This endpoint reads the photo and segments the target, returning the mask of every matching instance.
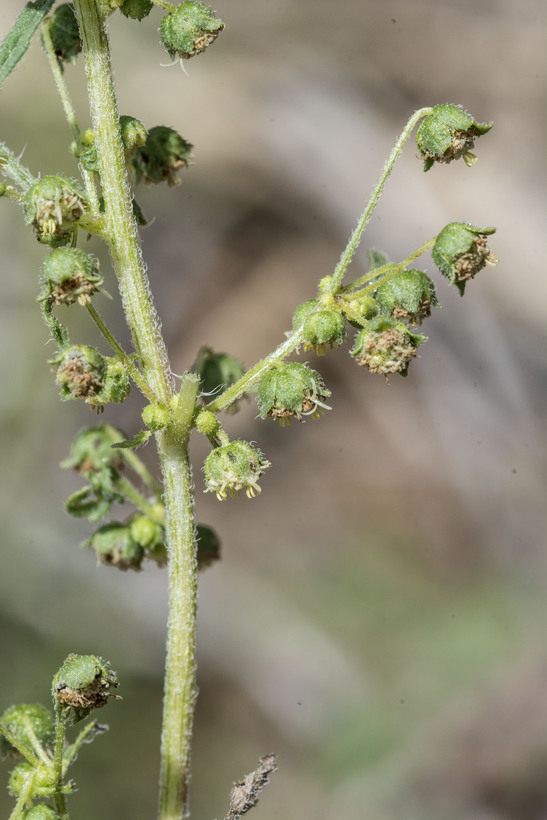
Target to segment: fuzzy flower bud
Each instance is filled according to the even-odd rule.
[[[85,211],[87,207],[84,194],[74,182],[62,176],[49,175],[43,177],[31,186],[27,191],[24,202],[25,223],[33,226],[40,242],[56,247],[66,245],[72,237],[74,226]]]
[[[52,687],[52,696],[54,701],[74,709],[77,721],[86,716],[91,710],[101,708],[106,705],[110,697],[118,697],[109,691],[118,686],[116,673],[111,669],[110,664],[98,656],[70,654],[53,678]]]
[[[32,795],[38,797],[48,797],[53,795],[58,790],[57,777],[51,765],[44,762],[41,762],[34,766],[29,762],[24,760],[15,767],[10,777],[9,784],[9,791],[13,796],[18,797],[25,792],[28,787],[29,780],[32,780]],[[60,790],[65,794],[71,791],[71,786],[67,785]]]
[[[130,161],[135,155],[137,150],[145,145],[148,136],[148,132],[140,120],[127,115],[121,115],[119,119],[120,129],[125,155],[126,161]]]
[[[382,373],[386,375],[390,373],[399,372],[402,376],[406,376],[411,359],[417,355],[416,350],[422,343],[426,341],[428,337],[411,332],[405,324],[390,317],[378,316],[368,322],[365,328],[357,334],[354,346],[350,352],[355,359],[358,365],[366,367],[373,373]]]
[[[145,425],[151,430],[155,432],[164,428],[171,422],[172,414],[168,407],[159,403],[153,403],[144,407],[141,417]]]
[[[171,187],[179,183],[176,173],[180,168],[188,166],[189,159],[191,158],[192,144],[183,139],[175,130],[166,126],[156,126],[151,128],[144,144],[137,148],[133,160],[137,183],[143,181],[147,184],[158,184],[164,181]]]
[[[31,752],[35,752],[36,741],[43,746],[48,747],[53,746],[55,735],[55,724],[53,716],[49,710],[40,704],[20,704],[9,708],[0,716],[0,721],[9,731],[21,746]],[[12,756],[20,756],[18,750],[7,741],[2,734],[0,738],[0,752],[4,758],[8,753]]]
[[[41,277],[42,288],[39,298],[40,302],[49,298],[54,305],[69,305],[77,302],[83,306],[89,304],[93,295],[101,287],[103,280],[99,273],[99,267],[98,260],[75,246],[74,248],[60,248],[52,251],[44,261]]]
[[[215,492],[219,500],[225,500],[228,493],[233,497],[239,494],[242,489],[246,488],[246,494],[249,499],[261,492],[258,481],[264,472],[270,465],[258,448],[245,441],[237,440],[213,450],[207,457],[204,464],[204,469],[207,488],[205,492]]]
[[[203,52],[205,48],[212,44],[224,27],[224,23],[216,17],[212,9],[203,3],[199,2],[183,2],[177,7],[164,17],[160,26],[160,35],[161,41],[172,59],[178,58],[187,59]]]
[[[122,403],[129,393],[130,383],[123,364],[114,358],[104,357],[93,347],[82,345],[74,345],[60,352],[59,356],[50,362],[55,366],[56,376],[56,382],[60,388],[61,400],[80,399],[97,408],[101,408],[107,402]]]
[[[305,364],[299,363],[290,363],[275,367],[266,374],[261,380],[258,388],[257,399],[261,418],[268,416],[279,420],[282,426],[290,422],[293,417],[300,421],[304,415],[310,415],[314,418],[320,417],[320,408],[330,409],[323,401],[331,395],[331,391],[326,388],[320,375]]]
[[[313,349],[319,355],[325,355],[327,345],[332,349],[339,347],[344,341],[346,333],[346,322],[344,317],[339,311],[326,309],[310,313],[304,321],[302,328],[303,334],[304,349],[309,350]]]
[[[76,62],[77,55],[81,52],[82,48],[77,21],[73,4],[69,3],[65,3],[55,9],[52,15],[49,27],[49,33],[55,54],[62,69],[63,62],[70,62],[73,66]]]
[[[461,106],[449,104],[442,104],[434,107],[431,113],[423,119],[418,129],[416,138],[417,146],[424,160],[424,171],[428,171],[433,166],[434,162],[447,163],[462,156],[468,167],[476,161],[476,157],[471,153],[475,138],[488,132],[494,123],[477,123]]]
[[[375,298],[382,315],[406,321],[411,325],[421,325],[422,321],[430,315],[432,306],[437,307],[439,304],[432,281],[424,272],[412,269],[403,271],[395,277],[379,287],[375,294]]]
[[[97,563],[114,566],[123,571],[130,569],[140,571],[145,554],[144,549],[133,537],[130,526],[117,522],[111,522],[102,526],[84,542],[83,546],[92,548],[97,557]]]
[[[472,278],[487,264],[496,264],[497,260],[488,247],[487,237],[495,232],[496,228],[490,227],[482,229],[466,223],[450,223],[439,233],[432,251],[432,258],[442,274],[449,279],[450,283],[455,285],[463,296],[467,281]]]

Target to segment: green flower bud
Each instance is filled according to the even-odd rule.
[[[466,223],[450,223],[438,234],[432,252],[432,258],[442,274],[449,279],[450,283],[455,285],[463,296],[466,282],[471,279],[487,264],[496,264],[497,259],[490,251],[486,237],[494,233],[496,229],[492,227],[482,229]]]
[[[310,415],[316,419],[320,414],[319,408],[330,409],[323,401],[332,394],[325,386],[320,375],[305,364],[297,363],[290,363],[273,368],[262,379],[258,387],[257,400],[261,418],[268,416],[279,420],[282,426],[290,422],[292,417],[302,422],[303,415]]]
[[[224,23],[216,17],[213,10],[202,2],[183,2],[163,18],[160,27],[160,35],[161,41],[172,59],[178,58],[187,59],[201,53],[214,42],[220,32],[224,27]]]
[[[470,151],[473,147],[475,138],[488,132],[494,123],[477,123],[461,106],[449,104],[442,104],[434,107],[431,114],[427,115],[422,121],[417,132],[416,140],[418,148],[424,160],[424,171],[428,171],[435,162],[448,163],[463,156],[465,163],[470,167],[477,159]]]
[[[99,425],[82,429],[76,436],[71,447],[70,457],[61,463],[62,468],[75,469],[84,475],[93,472],[101,472],[106,469],[121,470],[123,462],[119,450],[113,448],[112,444],[124,440],[124,434],[109,425]]]
[[[51,765],[41,762],[34,766],[25,760],[21,762],[14,768],[9,781],[9,790],[12,795],[17,797],[26,790],[29,780],[32,779],[32,795],[38,797],[47,797],[53,795],[57,790],[57,777]],[[68,785],[62,788],[63,793],[67,793],[71,791],[71,787]]]
[[[352,298],[352,293],[346,297],[338,297],[337,301],[343,314],[351,325],[358,329],[362,328],[366,321],[378,315],[379,311],[379,307],[375,300],[372,296],[367,296],[356,298]]]
[[[297,307],[293,316],[293,331],[299,330],[305,320],[318,306],[318,300],[312,299],[302,303]]]
[[[119,119],[120,128],[126,161],[130,161],[135,155],[138,149],[143,147],[147,141],[148,133],[141,121],[133,117],[126,115],[121,115]]]
[[[237,440],[225,445],[214,449],[207,457],[204,464],[204,469],[207,488],[205,492],[215,492],[219,500],[225,500],[228,493],[233,497],[246,487],[246,497],[251,498],[262,491],[257,483],[264,472],[270,465],[258,448],[245,441]]]
[[[52,251],[46,258],[42,268],[41,281],[42,287],[39,300],[50,299],[54,305],[69,305],[77,302],[83,306],[89,304],[92,296],[101,287],[103,280],[99,273],[99,267],[98,260],[75,246],[74,248],[60,248]]]
[[[62,400],[81,399],[96,408],[100,408],[108,402],[121,403],[128,395],[130,388],[130,383],[122,363],[114,358],[103,357],[95,348],[83,345],[74,345],[62,351],[57,358],[49,362],[55,366],[56,374],[56,382],[60,388],[60,395]]]
[[[212,400],[229,387],[239,380],[245,373],[245,368],[241,362],[226,353],[216,353],[208,347],[203,347],[199,352],[197,360],[192,367],[192,371],[200,377],[200,390],[203,396]],[[235,402],[228,408],[228,412],[237,412],[239,403]]]
[[[158,184],[164,181],[171,187],[179,183],[176,173],[181,167],[187,167],[191,156],[192,144],[183,139],[175,130],[166,126],[157,126],[150,129],[145,143],[136,150],[133,161],[137,183],[143,181],[147,184]]]
[[[31,752],[36,752],[36,740],[41,745],[47,747],[53,747],[55,736],[55,724],[53,716],[49,710],[40,704],[22,704],[10,707],[0,716],[0,721],[11,733],[21,746]],[[0,751],[3,758],[8,754],[16,757],[21,755],[17,749],[13,746],[1,734],[0,739]]]
[[[141,20],[149,14],[153,7],[151,0],[125,0],[120,7],[121,13],[128,18]]]
[[[417,348],[427,340],[426,336],[411,332],[405,324],[390,317],[379,316],[370,320],[362,331],[357,334],[354,346],[350,352],[360,366],[364,366],[374,373],[381,373],[386,374],[397,372],[406,377],[410,360],[415,357]]]
[[[144,423],[149,429],[155,432],[164,428],[170,423],[172,416],[170,409],[162,404],[154,403],[146,406],[143,410],[141,416]]]
[[[77,20],[74,7],[71,3],[66,3],[54,9],[49,26],[49,32],[55,54],[58,60],[62,71],[63,67],[63,62],[68,62],[75,65],[77,56],[82,51],[82,44],[80,38]]]
[[[134,540],[130,526],[117,522],[111,522],[102,526],[84,542],[83,546],[91,548],[97,556],[98,564],[102,564],[114,566],[124,571],[131,569],[140,571],[144,557],[144,548]]]
[[[59,815],[49,806],[45,804],[37,804],[23,814],[23,820],[60,820]]]
[[[199,523],[196,528],[197,552],[197,560],[198,570],[203,570],[211,565],[216,561],[220,559],[220,540],[217,534],[211,527]]]
[[[196,418],[196,429],[202,434],[206,436],[215,436],[219,428],[220,424],[216,416],[213,412],[206,410],[201,410]]]
[[[403,271],[395,277],[379,287],[375,294],[375,298],[382,315],[406,321],[411,325],[421,325],[422,321],[430,315],[432,306],[439,306],[433,283],[429,277],[424,272],[412,269]]]
[[[64,177],[53,175],[43,177],[30,187],[25,195],[24,206],[26,224],[33,226],[40,242],[56,247],[66,245],[72,237],[74,226],[85,211],[87,207],[84,194],[74,182]]]
[[[324,355],[326,352],[326,344],[332,349],[339,347],[343,343],[346,333],[346,322],[344,316],[339,312],[335,310],[319,310],[312,313],[304,320],[303,327],[303,335],[304,349],[307,350],[313,349],[319,355]]]
[[[79,144],[74,142],[71,147],[72,152],[80,161],[83,167],[88,171],[92,173],[99,173],[100,171],[96,146],[95,143],[95,134],[93,129],[86,129],[80,136]]]
[[[118,698],[109,690],[118,686],[117,676],[108,663],[98,656],[70,654],[53,678],[52,687],[52,696],[54,701],[74,709],[76,719],[80,719],[86,716],[91,710],[101,708],[106,705],[110,697]]]

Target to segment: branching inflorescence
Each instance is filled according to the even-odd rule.
[[[152,300],[140,249],[139,227],[147,223],[129,184],[177,184],[191,157],[192,144],[167,125],[146,128],[137,118],[119,114],[111,74],[106,22],[114,12],[141,21],[157,6],[161,11],[160,36],[171,58],[185,61],[206,51],[225,26],[209,7],[199,2],[170,3],[165,0],[80,0],[55,6],[54,0],[28,2],[0,50],[0,82],[10,74],[38,29],[72,135],[71,149],[81,174],[79,182],[53,173],[35,177],[6,145],[0,144],[1,196],[20,205],[24,219],[46,251],[37,299],[58,351],[50,360],[62,400],[80,399],[99,412],[110,402],[123,402],[134,384],[147,400],[141,415],[146,428],[130,437],[107,423],[82,429],[62,466],[76,470],[85,483],[67,501],[66,510],[99,526],[83,543],[96,553],[97,562],[124,570],[140,570],[145,560],[169,566],[170,610],[166,663],[159,820],[175,820],[187,814],[193,712],[196,698],[195,658],[196,574],[219,557],[219,538],[211,528],[194,520],[194,489],[187,446],[193,429],[207,438],[212,448],[204,463],[205,489],[223,500],[244,491],[250,499],[260,492],[259,480],[271,464],[257,446],[243,440],[230,441],[218,417],[221,411],[234,412],[243,396],[255,391],[260,419],[275,418],[282,424],[318,417],[329,408],[330,391],[317,370],[288,358],[302,351],[322,355],[343,345],[351,331],[356,331],[350,353],[357,364],[373,373],[405,375],[427,337],[416,331],[439,303],[431,278],[413,264],[428,250],[441,274],[463,294],[469,281],[486,265],[496,261],[487,244],[494,228],[480,228],[464,222],[452,222],[402,261],[394,263],[377,250],[369,253],[370,270],[347,283],[343,279],[391,170],[415,126],[424,169],[460,158],[471,166],[473,141],[490,130],[492,123],[478,123],[458,105],[444,104],[416,111],[398,139],[334,273],[320,280],[316,294],[295,309],[292,329],[276,350],[247,370],[234,357],[204,347],[176,390]],[[16,802],[11,819],[68,818],[66,799],[74,787],[65,775],[79,748],[105,729],[92,719],[69,746],[65,739],[66,729],[107,704],[118,684],[115,673],[101,657],[70,655],[52,680],[53,713],[38,703],[9,707],[0,720],[5,752],[17,759],[9,784]],[[80,239],[92,234],[107,244],[135,350],[125,352],[94,306],[105,278],[96,258],[83,250]],[[74,65],[83,50],[87,72],[92,126],[82,129],[77,121],[64,78],[66,65]],[[267,756],[256,771],[235,785],[228,817],[238,817],[255,804],[257,795],[276,766],[274,756]],[[110,347],[110,355],[82,342],[73,343],[59,317],[69,307],[86,310]],[[160,480],[151,475],[134,449],[155,436],[161,463]],[[109,519],[113,507],[129,501],[134,511],[123,521]]]

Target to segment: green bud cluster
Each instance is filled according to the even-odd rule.
[[[33,226],[39,241],[54,247],[65,245],[71,240],[75,225],[84,213],[87,207],[87,203],[84,194],[76,183],[64,177],[55,175],[43,176],[27,190],[24,202],[25,223]]]
[[[326,388],[320,375],[305,364],[300,363],[278,364],[264,376],[260,382],[257,395],[257,400],[261,418],[270,417],[278,420],[282,426],[290,422],[293,417],[302,422],[304,416],[309,415],[313,418],[317,418],[320,414],[322,409],[330,409],[323,401],[331,395],[331,391]]]
[[[66,3],[57,7],[53,13],[49,25],[49,33],[55,54],[62,71],[64,61],[74,65],[78,55],[82,49],[77,20],[73,4],[71,3]]]
[[[359,365],[365,367],[374,373],[381,373],[387,375],[397,372],[406,377],[410,360],[417,355],[416,350],[422,343],[426,341],[427,337],[410,331],[406,325],[402,322],[390,317],[379,316],[368,321],[363,329],[357,334],[351,354]]]
[[[12,772],[9,782],[9,790],[12,796],[18,797],[28,789],[29,781],[32,781],[32,792],[34,797],[49,797],[55,794],[58,790],[57,783],[57,777],[51,765],[44,762],[40,762],[34,765],[25,760],[16,765]],[[71,793],[72,787],[68,784],[61,789],[63,794]]]
[[[488,132],[492,127],[494,123],[477,123],[461,106],[449,104],[442,104],[434,107],[431,113],[423,119],[418,129],[416,138],[417,146],[424,160],[424,171],[428,171],[435,162],[448,163],[462,156],[467,165],[473,164],[476,158],[471,152],[475,138]]]
[[[487,264],[495,264],[497,260],[488,247],[487,237],[496,232],[494,227],[479,228],[468,223],[449,223],[438,235],[432,251],[432,258],[442,274],[453,284],[457,287],[463,296],[467,281],[472,278]]]
[[[52,687],[52,696],[55,703],[60,704],[73,710],[73,715],[76,721],[86,717],[90,711],[104,707],[111,697],[117,697],[110,690],[119,686],[116,674],[111,668],[110,664],[98,656],[70,654],[53,678]]]
[[[69,305],[77,302],[83,306],[88,305],[92,297],[101,287],[103,280],[99,273],[99,264],[97,259],[78,248],[60,248],[52,251],[46,258],[42,267],[40,301],[50,300],[53,305]]]
[[[258,481],[267,468],[271,466],[259,449],[245,441],[237,440],[225,445],[215,448],[207,457],[204,463],[204,469],[206,484],[206,492],[214,492],[219,500],[226,500],[228,493],[232,497],[238,496],[241,490],[245,489],[247,497],[251,498],[261,492]]]
[[[56,382],[60,388],[60,396],[62,400],[79,399],[83,400],[99,411],[107,402],[122,403],[130,392],[130,381],[124,366],[118,359],[102,356],[94,347],[83,345],[73,345],[61,351],[50,363],[54,365],[56,374]]]
[[[135,143],[135,149],[132,162],[138,184],[142,181],[146,184],[158,184],[166,181],[170,187],[178,184],[177,171],[188,166],[193,146],[181,137],[176,130],[166,126],[155,126],[148,132],[145,142],[139,145]]]
[[[183,2],[171,12],[164,17],[160,26],[160,35],[161,41],[172,59],[188,59],[201,53],[212,44],[224,27],[224,23],[216,17],[214,11],[208,6],[200,2]]]

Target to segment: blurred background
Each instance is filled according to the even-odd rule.
[[[181,73],[158,44],[159,9],[141,24],[114,15],[109,25],[121,112],[175,128],[194,145],[194,161],[177,188],[141,188],[137,198],[152,224],[143,231],[144,253],[175,372],[184,373],[204,344],[237,356],[250,366],[282,341],[297,303],[314,296],[318,279],[331,272],[396,138],[415,109],[444,102],[461,103],[478,121],[495,121],[495,128],[476,143],[477,165],[437,166],[425,175],[412,142],[399,160],[351,269],[353,278],[365,272],[370,246],[400,260],[452,220],[498,226],[490,245],[501,261],[471,282],[463,300],[438,277],[428,257],[424,268],[434,276],[442,307],[423,326],[429,339],[405,379],[376,377],[355,366],[346,346],[322,359],[306,354],[332,391],[332,410],[320,420],[286,428],[258,419],[254,399],[225,421],[229,435],[256,441],[272,463],[259,499],[222,502],[202,493],[203,441],[194,441],[198,519],[215,527],[223,542],[222,561],[201,575],[199,607],[199,689],[193,774],[193,817],[223,817],[232,782],[254,767],[260,755],[277,751],[280,766],[253,817],[330,820],[541,820],[547,818],[547,575],[544,503],[545,304],[544,5],[538,0],[338,0],[336,4],[306,0],[217,0],[216,9],[227,26],[214,46]],[[38,273],[47,249],[36,244],[18,208],[2,200],[0,224],[2,543],[0,562],[1,710],[18,701],[48,701],[51,677],[69,652],[100,653],[118,670],[123,698],[98,715],[112,730],[83,751],[72,772],[80,789],[70,804],[77,820],[155,817],[166,609],[166,573],[151,567],[136,575],[96,566],[92,554],[78,546],[93,527],[64,515],[64,499],[81,485],[78,477],[58,468],[77,430],[95,422],[87,407],[60,402],[47,363],[52,351],[36,302]],[[0,136],[35,173],[77,173],[68,148],[70,136],[38,41],[0,94]],[[132,435],[141,428],[139,396],[103,416]],[[81,61],[65,71],[84,128],[89,126]],[[96,302],[120,338],[127,340],[118,302]],[[0,9],[0,34],[4,37],[22,7],[20,0],[4,0]],[[99,341],[84,315],[69,321],[74,342]],[[94,239],[87,247],[101,257],[106,288],[116,293],[107,257]],[[7,816],[14,801],[0,789],[0,815]],[[152,446],[140,454],[154,467]]]

